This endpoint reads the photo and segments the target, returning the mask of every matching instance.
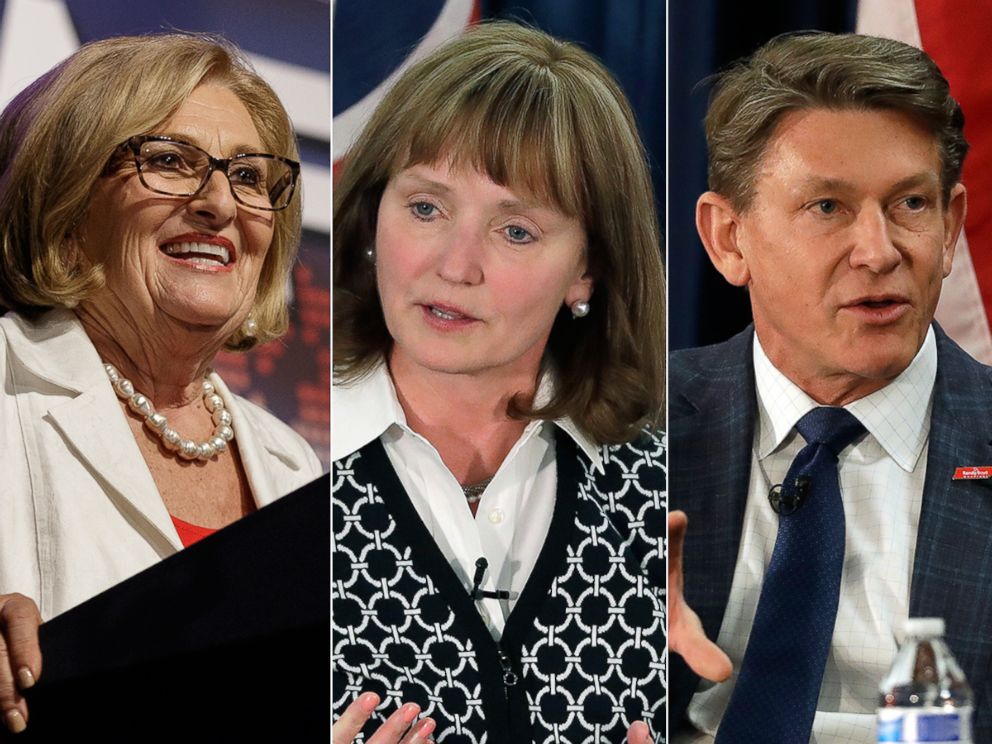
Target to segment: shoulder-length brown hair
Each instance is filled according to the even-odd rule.
[[[271,87],[255,73],[241,51],[219,37],[189,34],[157,34],[146,36],[118,37],[89,43],[23,90],[0,115],[0,306],[30,315],[56,306],[73,307],[104,283],[101,266],[84,269],[69,244],[88,207],[90,192],[122,142],[135,135],[153,133],[201,83],[217,84],[231,90],[244,104],[267,151],[298,160],[296,140],[289,117]],[[240,330],[227,340],[227,349],[241,350],[281,335],[288,325],[286,282],[299,246],[301,223],[301,199],[297,196],[285,210],[276,213],[273,239],[261,271],[253,313],[259,327],[254,337],[245,336]]]
[[[392,341],[385,324],[372,267],[365,254],[374,245],[377,210],[388,179],[413,164],[432,164],[446,158],[473,167],[499,184],[524,191],[583,221],[588,240],[588,269],[596,282],[589,316],[575,321],[564,307],[554,322],[545,357],[556,373],[557,387],[552,401],[537,409],[511,404],[511,415],[547,419],[568,416],[600,443],[627,441],[661,416],[664,394],[664,282],[657,219],[646,158],[630,107],[617,83],[597,60],[576,46],[514,23],[496,22],[478,26],[446,44],[406,71],[383,99],[346,158],[346,165],[335,190],[334,231],[334,358],[336,378],[343,381],[360,377],[388,356]]]

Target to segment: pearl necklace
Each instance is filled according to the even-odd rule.
[[[475,504],[479,502],[483,493],[493,479],[494,475],[476,484],[461,486],[466,499],[469,504]]]
[[[213,434],[207,441],[198,443],[183,437],[174,429],[169,426],[165,416],[155,411],[147,397],[135,391],[131,381],[123,377],[112,364],[104,363],[104,367],[117,396],[125,401],[130,410],[144,417],[144,424],[152,433],[159,437],[164,447],[185,460],[208,460],[225,451],[229,442],[233,440],[235,436],[230,412],[225,409],[223,399],[216,393],[214,385],[205,379],[202,383],[203,401],[212,418],[215,427]]]

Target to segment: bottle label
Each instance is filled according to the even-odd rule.
[[[971,743],[971,707],[949,709],[941,708],[882,708],[878,710],[877,742],[897,742],[903,744],[936,744]]]

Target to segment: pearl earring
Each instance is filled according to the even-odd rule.
[[[367,261],[371,264],[375,264],[375,250],[373,246],[370,246],[365,249],[364,254]]]
[[[251,315],[242,323],[242,332],[244,336],[251,338],[256,337],[258,330],[258,321]]]
[[[591,310],[589,301],[579,300],[570,305],[572,315],[575,319],[586,317]]]

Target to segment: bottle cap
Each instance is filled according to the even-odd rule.
[[[921,637],[939,637],[944,635],[945,631],[945,622],[943,618],[909,618],[906,622],[904,627],[906,636]]]

